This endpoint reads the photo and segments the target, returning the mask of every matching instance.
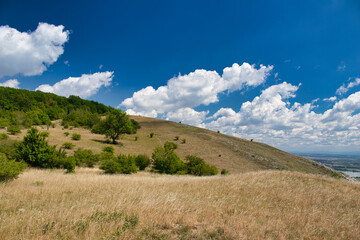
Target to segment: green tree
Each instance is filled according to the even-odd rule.
[[[152,155],[152,157],[154,161],[153,168],[159,172],[160,173],[173,174],[177,174],[183,173],[186,169],[184,162],[182,162],[178,155],[174,152],[175,146],[167,143],[164,144],[164,147],[156,147]]]
[[[106,137],[111,139],[113,144],[116,144],[116,141],[121,135],[126,134],[131,134],[136,133],[136,132],[139,127],[139,125],[130,120],[128,115],[123,111],[114,109],[108,113],[105,119],[101,120],[99,124],[96,125],[93,129],[93,133],[98,133],[105,134]]]

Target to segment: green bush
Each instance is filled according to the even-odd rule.
[[[118,173],[127,174],[135,173],[139,170],[138,169],[135,163],[135,156],[128,155],[128,156],[120,154],[117,158],[112,158],[108,160],[103,161],[100,166],[100,169],[104,170],[106,174],[107,173],[110,174],[114,174]]]
[[[139,137],[140,136],[135,136],[135,141],[138,141]]]
[[[71,173],[75,173],[76,161],[75,157],[73,156],[72,156],[65,158],[63,161],[63,168],[66,169],[66,173],[68,174]]]
[[[221,171],[221,175],[228,175],[229,173],[230,172],[225,169],[222,169]]]
[[[10,137],[8,135],[4,133],[0,133],[0,140],[8,139]]]
[[[4,181],[8,181],[17,178],[17,177],[21,172],[22,174],[23,169],[26,168],[26,164],[22,162],[17,162],[14,160],[9,160],[4,153],[0,153],[0,182]]]
[[[114,147],[110,146],[105,146],[104,148],[103,146],[102,152],[105,153],[109,153],[114,154]]]
[[[99,160],[99,159],[98,155],[92,154],[94,153],[90,150],[85,150],[81,148],[79,148],[74,152],[74,156],[76,163],[77,166],[83,166],[90,167],[92,168]]]
[[[188,174],[190,174],[198,176],[206,176],[215,175],[218,173],[218,169],[216,167],[205,163],[203,159],[192,155],[188,155],[189,156],[186,156],[187,163],[186,161],[187,170]]]
[[[4,153],[8,159],[17,159],[19,158],[17,152],[17,146],[18,142],[14,140],[4,139],[2,140],[0,140],[0,153]]]
[[[16,133],[21,133],[21,131],[18,126],[12,125],[13,126],[9,126],[7,129],[7,133],[8,132],[13,135],[18,134]]]
[[[76,140],[77,141],[81,139],[81,135],[76,133],[73,133],[72,136],[72,140]]]
[[[165,142],[164,146],[165,150],[170,150],[168,151],[173,150],[177,149],[177,144],[176,144],[172,142],[167,142],[169,141]]]
[[[24,161],[31,166],[35,167],[48,168],[53,168],[58,167],[61,160],[66,156],[64,152],[56,151],[55,146],[49,146],[44,136],[42,136],[37,129],[31,128],[26,136],[24,136],[24,140],[18,145],[17,149],[17,153],[20,159]]]
[[[149,136],[151,138],[153,138],[154,134],[152,131]]]
[[[182,139],[182,144],[185,144],[186,143],[186,139]]]
[[[144,155],[139,155],[135,157],[135,163],[138,168],[142,171],[146,169],[145,168],[149,166],[150,164],[150,158],[148,156]]]
[[[50,133],[48,132],[42,132],[39,134],[43,137],[48,137]]]
[[[154,160],[153,167],[153,169],[159,172],[160,173],[173,174],[180,173],[186,169],[186,167],[184,163],[180,160],[179,156],[175,153],[173,148],[167,147],[166,148],[164,143],[164,147],[156,147],[152,155],[152,159]]]
[[[64,132],[65,137],[66,136],[69,136],[70,133],[68,132]]]
[[[66,149],[72,149],[76,146],[72,143],[70,142],[66,142],[62,144],[62,147]]]
[[[179,136],[175,136],[174,140],[177,141],[179,140]]]

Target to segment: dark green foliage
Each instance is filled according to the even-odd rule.
[[[174,140],[177,141],[179,140],[179,136],[175,136]]]
[[[186,139],[182,139],[181,143],[182,141],[182,144],[184,144],[186,143]]]
[[[164,147],[156,147],[152,155],[152,159],[154,160],[153,167],[153,169],[159,172],[160,173],[173,174],[180,173],[186,169],[186,168],[185,164],[181,161],[178,155],[174,152],[174,148],[170,147],[165,147],[166,144],[164,144]]]
[[[0,140],[8,139],[10,137],[8,135],[4,133],[0,133]]]
[[[66,136],[69,136],[70,133],[68,132],[64,132],[65,137]]]
[[[76,146],[72,143],[70,142],[66,142],[62,144],[62,147],[66,149],[72,149]]]
[[[88,150],[80,148],[74,152],[74,156],[76,163],[77,166],[81,166],[92,167],[99,161],[99,156],[94,154],[91,150]]]
[[[139,170],[138,169],[135,163],[135,156],[129,155],[128,156],[120,154],[118,157],[103,161],[100,166],[100,170],[101,169],[105,171],[105,173],[113,174],[117,173],[128,174],[135,173]]]
[[[114,153],[114,147],[110,146],[105,146],[104,148],[103,146],[102,152],[105,153],[109,153],[113,155]]]
[[[72,136],[72,140],[76,140],[77,141],[81,139],[81,135],[76,133],[73,133]]]
[[[177,144],[170,142],[166,141],[168,142],[165,142],[164,146],[165,150],[173,150],[177,149]]]
[[[8,181],[13,179],[17,177],[21,172],[22,174],[23,169],[26,168],[26,164],[23,162],[17,162],[14,160],[9,160],[4,153],[0,153],[0,182],[4,181]]]
[[[186,157],[187,162],[186,163],[188,175],[189,174],[200,176],[206,176],[215,175],[218,173],[218,169],[216,167],[205,163],[203,159],[192,155],[190,155]]]
[[[0,140],[0,153],[1,153],[5,154],[8,159],[10,159],[15,160],[19,158],[17,152],[17,144],[19,143],[13,140],[5,139],[2,140]]]
[[[111,139],[113,144],[116,144],[116,141],[121,135],[126,134],[131,134],[136,133],[139,127],[139,125],[136,121],[132,120],[129,119],[129,117],[124,111],[113,109],[107,114],[106,118],[102,120],[96,125],[92,128],[92,132],[95,133],[104,134],[107,138]]]
[[[136,165],[141,171],[146,170],[144,169],[150,165],[150,158],[148,156],[141,154],[143,155],[139,155],[135,157],[135,161]]]
[[[154,134],[152,131],[149,135],[150,138],[153,138]]]
[[[24,140],[18,145],[17,152],[20,159],[24,161],[31,166],[35,167],[48,168],[53,168],[58,167],[61,160],[65,157],[65,153],[60,151],[56,151],[55,146],[49,146],[44,136],[41,136],[37,129],[31,128],[26,136],[24,136]]]
[[[12,125],[7,128],[7,132],[8,132],[13,135],[18,134],[16,133],[21,133],[21,131],[18,126],[14,125]]]
[[[228,175],[229,173],[230,172],[225,169],[222,169],[221,171],[221,175]]]

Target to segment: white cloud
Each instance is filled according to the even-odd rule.
[[[338,97],[334,96],[329,98],[324,98],[323,101],[332,101],[333,102],[337,100],[337,98]]]
[[[192,125],[200,127],[204,127],[203,121],[205,120],[206,116],[209,112],[210,111],[204,111],[198,112],[191,108],[181,108],[174,112],[168,112],[166,115],[166,119],[174,121]]]
[[[355,80],[349,83],[348,84],[347,86],[344,84],[336,90],[336,94],[341,95],[347,93],[349,89],[357,86],[360,85],[360,78],[355,78]]]
[[[20,82],[16,79],[10,79],[2,83],[0,83],[0,86],[5,87],[15,88],[19,88],[19,86]]]
[[[105,72],[100,72],[92,74],[84,74],[79,77],[70,77],[54,84],[53,86],[48,84],[42,85],[35,89],[45,92],[49,92],[57,94],[63,96],[67,96],[74,95],[79,96],[83,98],[87,98],[97,93],[102,86],[109,87],[114,76],[112,72],[107,71]]]
[[[99,67],[100,71],[103,67],[103,64],[100,64]]]
[[[346,65],[343,63],[339,65],[338,64],[337,70],[340,71],[344,71],[346,69]]]
[[[40,23],[34,32],[20,32],[17,30],[8,26],[0,26],[0,77],[7,76],[12,76],[17,74],[21,74],[28,76],[41,75],[47,68],[47,67],[57,61],[58,57],[64,52],[64,43],[68,41],[69,31],[64,31],[64,26],[61,25],[57,26],[45,23]]]
[[[70,66],[70,64],[68,60],[65,60],[64,63],[65,65]]]
[[[124,100],[119,106],[136,113],[142,113],[146,116],[155,116],[169,112],[175,112],[180,109],[185,108],[193,108],[200,105],[208,105],[212,103],[218,102],[218,94],[227,91],[234,91],[243,89],[245,87],[255,87],[263,83],[266,79],[273,67],[260,65],[260,69],[256,69],[255,66],[244,63],[240,66],[235,62],[232,67],[228,67],[224,69],[222,77],[215,71],[208,71],[203,69],[199,69],[185,75],[180,75],[169,80],[166,86],[161,86],[156,90],[151,85],[134,93],[132,97]]]

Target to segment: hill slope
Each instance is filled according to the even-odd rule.
[[[118,141],[122,144],[114,145],[116,154],[122,153],[129,154],[140,154],[144,153],[150,156],[156,146],[161,146],[167,141],[172,141],[178,144],[178,148],[176,151],[183,160],[186,155],[195,155],[201,157],[208,163],[213,164],[221,170],[224,168],[233,173],[240,173],[252,171],[267,170],[271,169],[276,170],[282,170],[297,171],[306,173],[327,175],[332,176],[336,173],[311,160],[288,153],[259,142],[253,142],[204,129],[182,124],[169,121],[145,117],[133,116],[132,118],[140,123],[141,129],[134,135],[126,135]],[[80,148],[90,149],[100,154],[102,148],[107,145],[104,141],[105,139],[103,135],[92,134],[90,131],[82,128],[63,129],[58,120],[54,128],[49,129],[50,134],[49,139],[49,144],[60,146],[65,142],[72,142],[76,145],[75,149]],[[72,133],[79,133],[83,136],[80,141],[72,141],[70,137]],[[22,134],[10,137],[17,140],[21,140],[26,131],[24,129]],[[70,136],[66,137],[63,132],[69,132]],[[150,139],[149,135],[153,131],[154,137]],[[181,143],[181,139],[186,139],[186,143]],[[179,136],[179,140],[175,141],[175,136]],[[135,135],[139,137],[135,142]],[[68,150],[70,154],[73,150]],[[45,127],[42,131],[46,131]]]

